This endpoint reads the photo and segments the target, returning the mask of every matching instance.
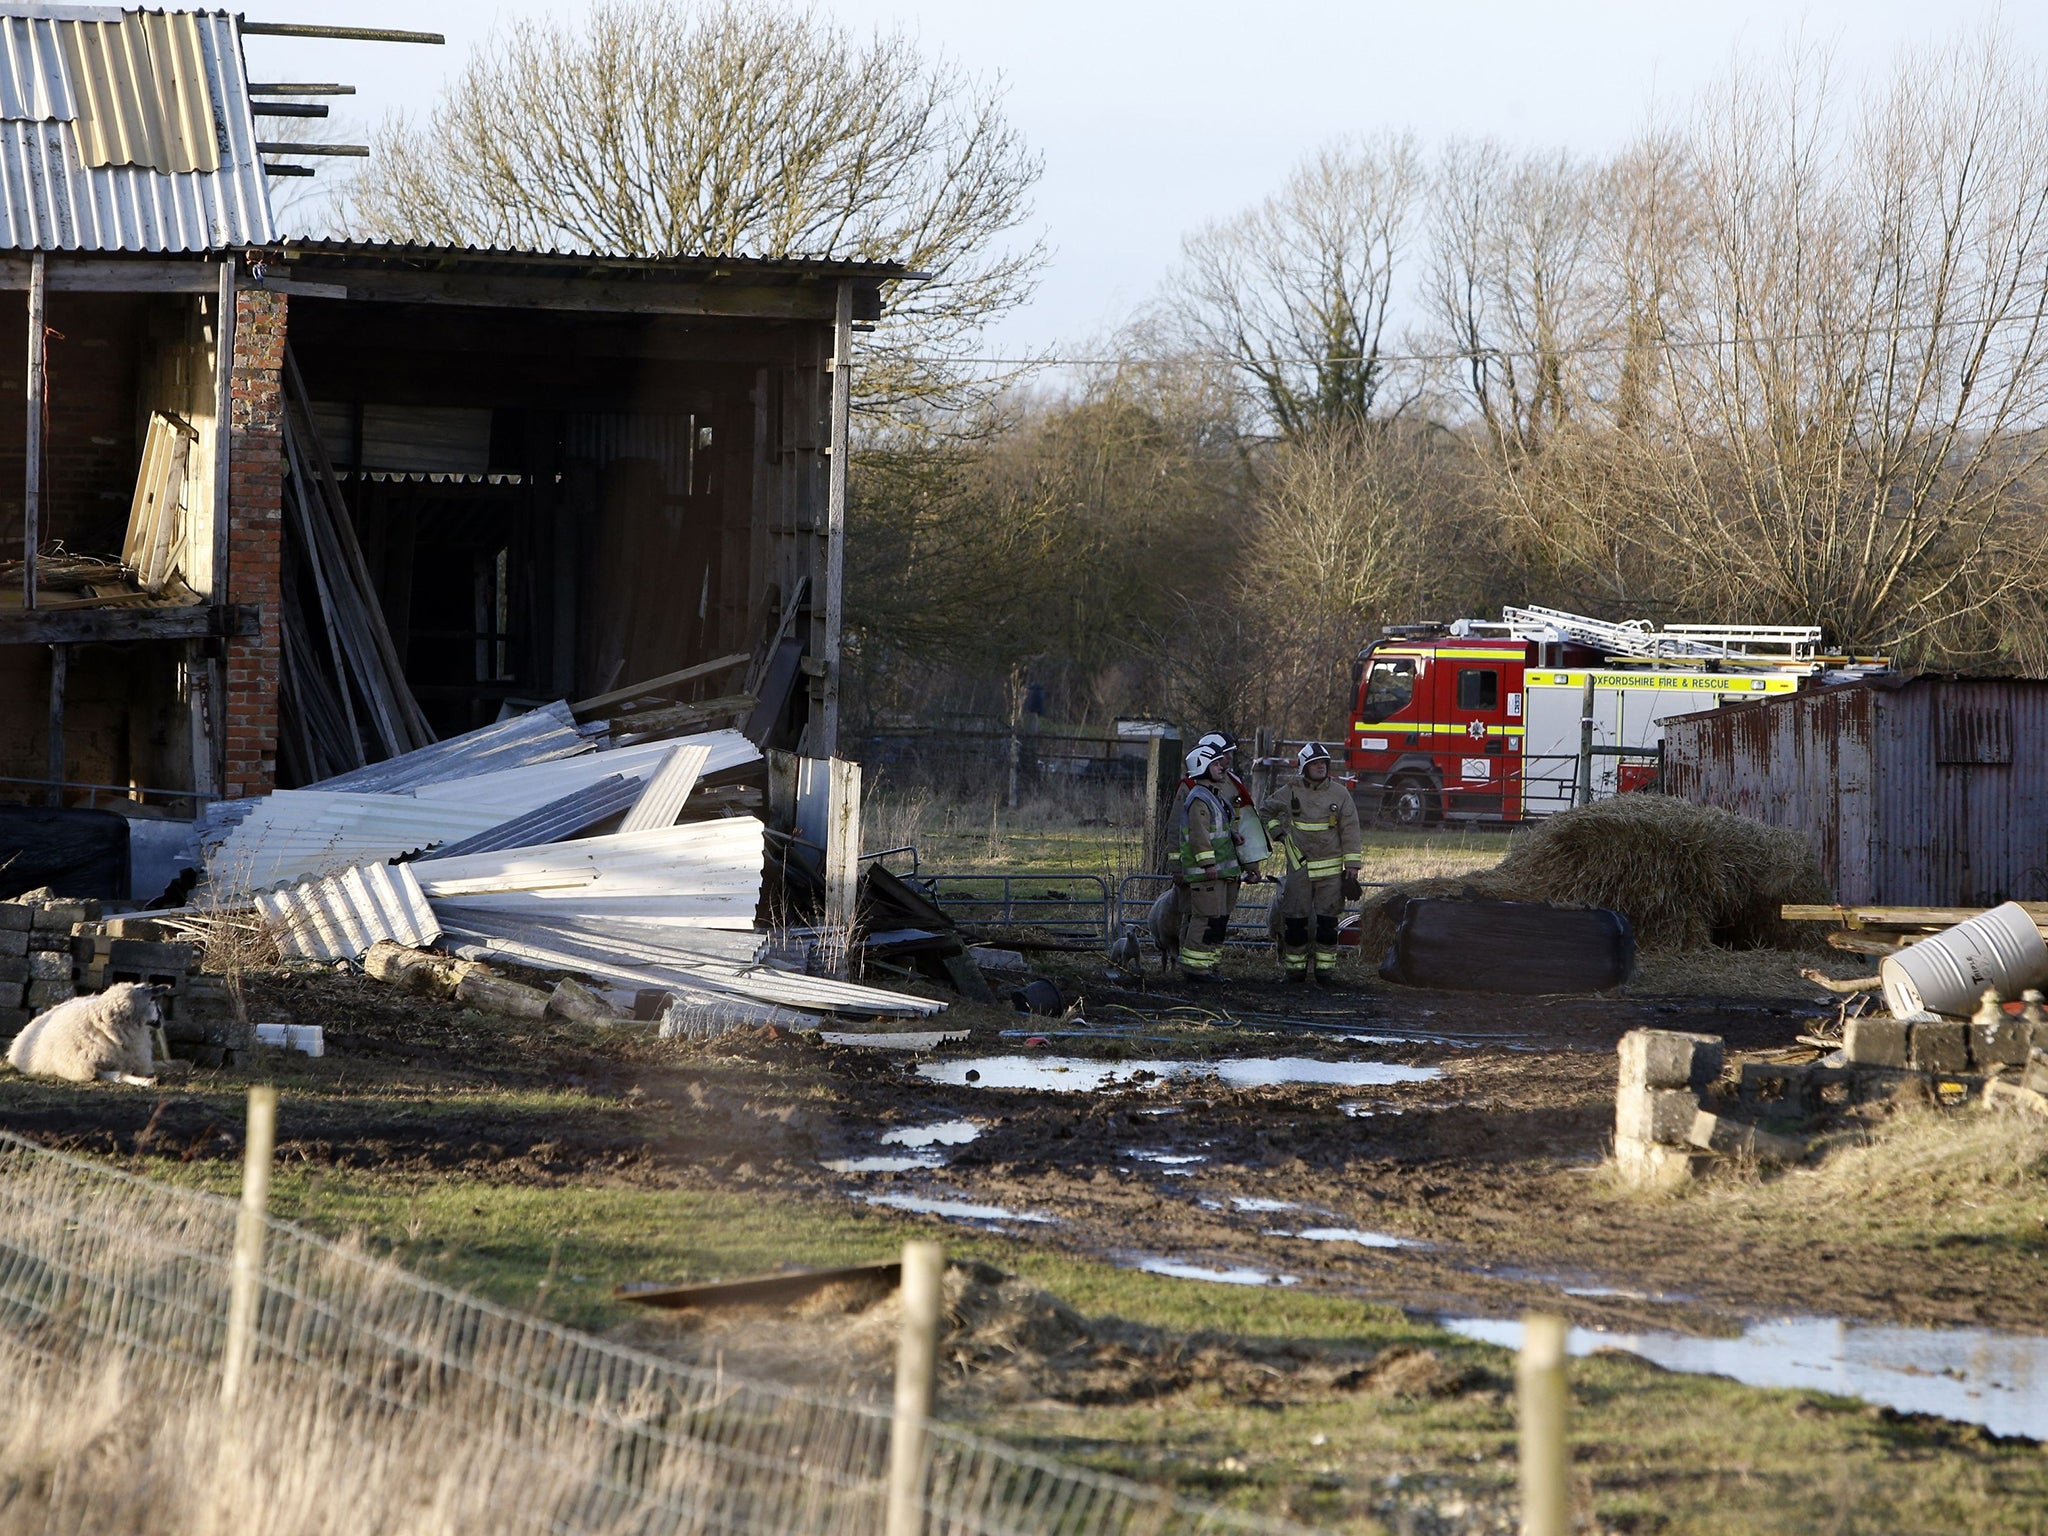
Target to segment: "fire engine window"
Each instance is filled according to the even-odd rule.
[[[1479,712],[1496,710],[1499,702],[1499,674],[1495,670],[1483,668],[1463,668],[1458,671],[1456,696],[1458,709]]]
[[[1365,723],[1374,723],[1387,719],[1409,703],[1414,692],[1415,666],[1413,660],[1377,660],[1373,664],[1366,686],[1360,717]]]

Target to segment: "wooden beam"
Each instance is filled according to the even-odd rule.
[[[748,663],[752,659],[750,653],[738,653],[637,683],[625,688],[574,703],[570,706],[574,714],[592,712],[609,705],[656,693]]]
[[[46,287],[49,292],[209,292],[215,285],[214,263],[205,259],[179,260],[143,259],[121,260],[74,257],[62,252],[45,264],[42,252],[27,257],[11,256],[0,258],[0,288],[22,289],[29,288],[35,268],[46,265]]]
[[[48,700],[48,737],[47,752],[48,804],[62,807],[66,759],[64,735],[69,648],[64,644],[50,646],[50,666]]]
[[[180,640],[214,638],[254,638],[259,632],[260,614],[254,606],[191,605],[178,607],[140,610],[121,607],[28,612],[0,610],[0,645],[112,643],[139,640]]]
[[[471,307],[833,321],[835,313],[834,291],[819,284],[777,286],[676,282],[575,275],[562,276],[494,275],[345,268],[322,266],[298,268],[310,280],[331,280],[346,285],[350,298],[361,301],[455,305]]]
[[[45,321],[46,265],[44,253],[36,251],[30,259],[28,272],[26,424],[23,555],[23,608],[32,611],[36,608],[38,547],[40,539],[41,482],[44,441],[46,370],[46,325]]]

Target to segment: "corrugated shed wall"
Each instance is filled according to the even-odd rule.
[[[188,252],[269,243],[276,235],[252,117],[236,18],[223,13],[125,13],[91,7],[72,18],[0,15],[0,248],[89,251]]]
[[[1840,687],[1674,720],[1666,727],[1666,784],[1671,793],[1806,834],[1840,900],[1862,904],[1990,905],[2005,899],[2048,900],[2048,682],[1924,678],[1900,688]]]

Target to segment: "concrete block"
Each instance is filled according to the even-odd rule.
[[[1742,1065],[1738,1098],[1744,1108],[1755,1114],[1791,1117],[1802,1115],[1806,1110],[1807,1070],[1803,1065],[1752,1062]]]
[[[1639,1189],[1668,1189],[1680,1186],[1692,1179],[1699,1156],[1688,1148],[1628,1137],[1618,1137],[1616,1143],[1616,1167],[1624,1182]]]
[[[0,902],[0,930],[20,932],[27,932],[32,928],[34,909],[16,902]]]
[[[205,1044],[206,1033],[204,1025],[197,1020],[175,1019],[167,1018],[162,1027],[167,1038],[173,1044]]]
[[[29,957],[25,956],[0,956],[0,982],[22,984],[30,980]]]
[[[0,1005],[9,1008],[18,1008],[22,1005],[27,983],[18,981],[0,982]]]
[[[176,939],[177,930],[171,924],[161,920],[135,916],[125,916],[109,919],[99,925],[100,932],[104,937],[131,939],[149,942],[166,942]]]
[[[31,982],[42,981],[71,981],[73,974],[73,961],[68,953],[32,951],[26,958],[28,978]]]
[[[0,957],[23,957],[28,953],[30,936],[26,931],[10,930],[0,930]]]
[[[34,1016],[32,1012],[25,1008],[11,1005],[0,1008],[0,1040],[11,1040]]]
[[[183,975],[197,968],[200,962],[200,952],[197,946],[180,943],[163,943],[129,939],[114,939],[107,942],[106,954],[113,970],[154,975]]]
[[[2023,1113],[2048,1118],[2048,1095],[2021,1085],[2005,1082],[1994,1078],[1984,1085],[1982,1100],[1987,1110]]]
[[[1624,1088],[1617,1093],[1616,1134],[1618,1140],[1637,1140],[1675,1145],[1685,1144],[1699,1101],[1689,1089]]]
[[[39,929],[26,935],[28,953],[47,952],[59,952],[70,955],[73,941],[69,934],[55,930]]]
[[[98,920],[100,913],[99,902],[86,900],[51,902],[32,909],[30,927],[33,931],[56,931],[68,938],[75,924]]]
[[[2031,1047],[2032,1027],[2020,1018],[2008,1015],[1991,1024],[1970,1023],[1967,1027],[1970,1057],[1974,1067],[1987,1071],[1991,1066],[2024,1067]]]
[[[1943,1020],[1915,1020],[1910,1027],[1909,1065],[1920,1072],[1961,1073],[1969,1070],[1968,1026],[1961,1021]]]
[[[32,1012],[40,1013],[60,1002],[67,1001],[77,995],[75,986],[68,977],[62,980],[32,980],[26,989],[25,1004]]]
[[[1803,1139],[1771,1132],[1748,1123],[1703,1111],[1696,1113],[1688,1138],[1692,1146],[1728,1155],[1750,1156],[1760,1162],[1781,1163],[1795,1161],[1805,1155],[1807,1144]]]
[[[1721,1075],[1725,1051],[1720,1037],[1675,1031],[1633,1030],[1624,1035],[1618,1044],[1619,1081],[1622,1088],[1687,1089],[1698,1094]]]
[[[1881,1017],[1850,1018],[1845,1025],[1844,1048],[1847,1059],[1853,1064],[1903,1069],[1908,1065],[1910,1052],[1909,1027],[1903,1020]]]

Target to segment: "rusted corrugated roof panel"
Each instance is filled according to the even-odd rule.
[[[55,251],[198,252],[270,243],[276,235],[249,99],[237,22],[225,12],[127,12],[105,7],[65,8],[0,0],[0,249]]]

